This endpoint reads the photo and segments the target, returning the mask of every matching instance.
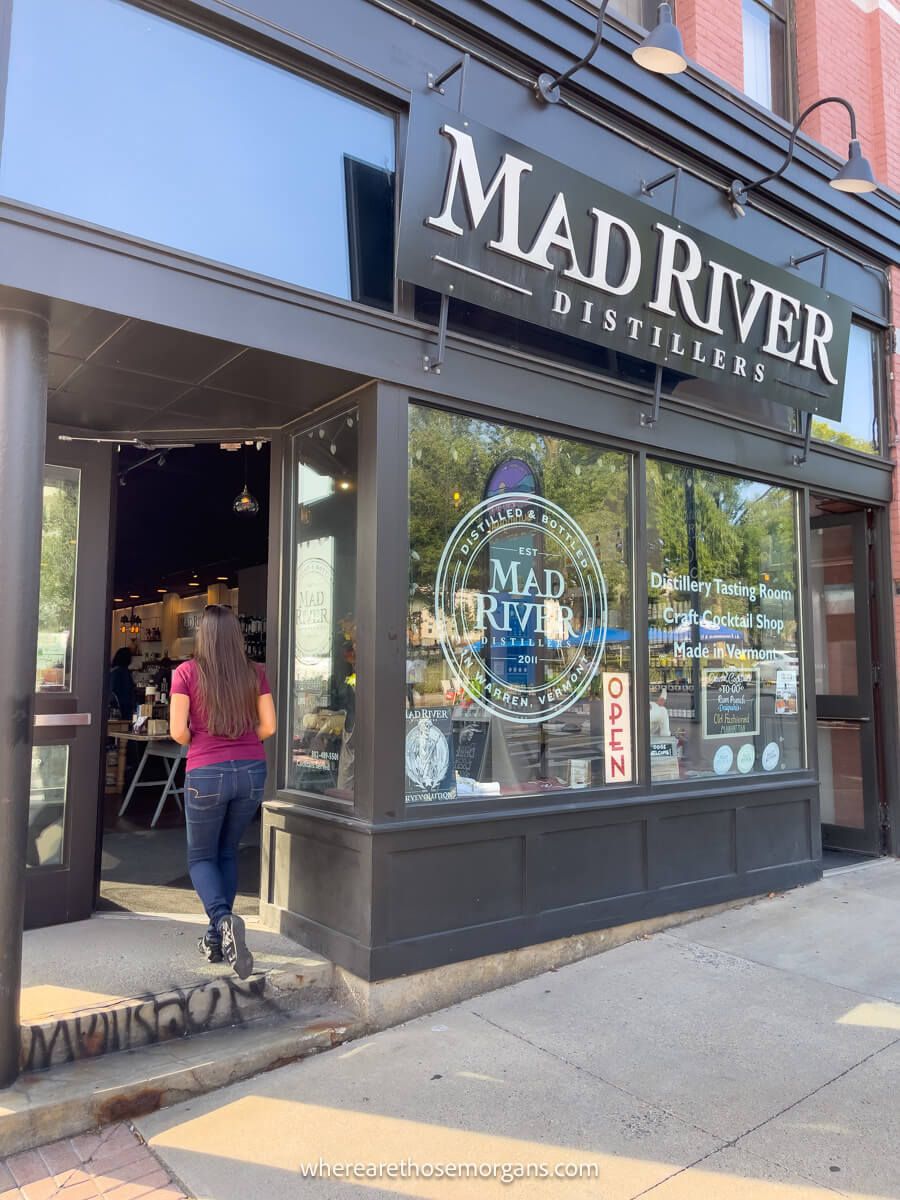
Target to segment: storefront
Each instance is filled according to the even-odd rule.
[[[66,0],[15,0],[11,12],[0,201],[0,282],[5,288],[2,354],[20,454],[14,485],[34,501],[42,460],[81,479],[75,625],[56,630],[69,685],[37,694],[38,734],[67,746],[64,850],[53,871],[28,870],[26,892],[70,896],[53,920],[86,916],[92,908],[100,737],[94,712],[102,712],[106,626],[108,565],[114,455],[119,440],[263,438],[272,445],[267,658],[281,716],[263,821],[262,913],[272,923],[366,979],[380,979],[641,918],[793,886],[820,876],[824,846],[868,854],[895,853],[896,696],[887,505],[893,488],[884,387],[889,265],[900,261],[897,217],[885,195],[845,196],[828,186],[837,164],[805,145],[788,172],[736,210],[727,190],[778,165],[785,133],[696,70],[669,80],[632,61],[638,31],[613,18],[598,56],[549,105],[534,95],[537,74],[581,58],[594,31],[590,14],[570,3],[410,5],[344,0],[327,5],[85,2],[74,20]],[[28,586],[2,613],[30,635],[37,622],[38,530],[25,521],[8,554]],[[35,678],[33,661],[3,633],[16,674],[3,702]],[[29,794],[18,743],[14,792],[21,807]]]

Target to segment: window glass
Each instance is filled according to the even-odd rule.
[[[817,738],[820,784],[820,820],[824,823],[859,829],[865,829],[866,800],[864,780],[862,729],[849,723],[819,721],[817,725]]]
[[[659,0],[612,0],[608,9],[609,14],[623,17],[635,24],[646,29],[655,28],[658,18]],[[599,0],[575,0],[595,15],[599,8]],[[675,4],[670,1],[674,17],[675,15]]]
[[[294,514],[291,731],[286,787],[345,801],[354,797],[354,760],[356,625],[355,605],[357,510],[357,415],[355,410],[334,415],[294,438],[294,472],[296,499]]]
[[[0,186],[4,195],[211,259],[334,295],[390,306],[392,296],[394,119],[242,51],[121,0],[19,0],[14,4]]]
[[[880,339],[877,332],[854,323],[851,333],[841,421],[817,418],[813,422],[813,436],[849,448],[868,453],[878,453],[879,447],[878,409]]]
[[[787,117],[789,107],[787,58],[788,54],[788,33],[786,19],[776,14],[784,8],[780,5],[771,6],[758,0],[742,0],[742,23],[744,62],[744,90],[748,96],[780,116]]]
[[[648,462],[648,525],[651,778],[655,781],[772,773],[805,766],[799,616],[796,496],[791,490],[652,460]]]
[[[80,484],[80,473],[77,469],[48,465],[45,469],[43,496],[40,590],[36,675],[36,691],[71,691],[71,666],[72,662]]]
[[[610,6],[610,11],[623,16],[630,20],[635,24],[649,29],[655,27],[657,22],[658,4],[657,0],[613,0]]]
[[[30,868],[63,864],[64,859],[64,837],[69,747],[64,744],[33,747],[32,760],[26,864]]]
[[[632,593],[630,575],[630,463],[627,455],[580,442],[415,406],[410,409],[410,570],[407,668],[406,799],[413,804],[559,792],[572,789],[632,782]]]
[[[811,596],[816,690],[819,695],[856,696],[859,691],[856,593],[854,571],[856,557],[854,543],[855,531],[853,525],[836,523],[812,528],[810,539],[810,590]]]

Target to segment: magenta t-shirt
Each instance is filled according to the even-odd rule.
[[[192,659],[176,668],[172,675],[171,694],[188,695],[190,705],[189,722],[191,737],[187,759],[187,769],[191,770],[230,760],[266,760],[265,750],[253,727],[234,739],[208,733],[206,725],[206,715],[200,699],[196,664]],[[260,696],[272,693],[262,665],[254,664],[258,673]]]

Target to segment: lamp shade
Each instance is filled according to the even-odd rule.
[[[830,186],[842,192],[861,194],[874,191],[878,186],[870,163],[862,153],[859,139],[853,139],[849,145],[848,160],[840,170],[830,182]]]
[[[236,498],[233,503],[233,510],[236,514],[243,515],[256,515],[259,511],[259,503],[249,491],[245,483],[243,490]]]
[[[633,52],[632,57],[639,66],[654,73],[670,75],[683,72],[687,66],[687,59],[679,30],[673,21],[670,3],[661,3],[659,8],[657,25]]]

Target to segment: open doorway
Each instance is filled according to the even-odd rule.
[[[873,510],[846,501],[815,495],[811,497],[810,584],[815,657],[816,723],[824,868],[836,868],[885,852],[878,692],[879,688]]]
[[[112,605],[109,615],[109,707],[106,748],[102,844],[97,909],[172,914],[200,911],[188,874],[183,799],[185,750],[168,738],[168,704],[172,670],[192,655],[196,627],[206,603],[229,604],[241,622],[249,658],[266,661],[270,448],[266,439],[218,443],[175,442],[167,447],[122,446],[118,455]],[[259,901],[259,818],[247,830],[240,854],[239,892],[234,909],[244,915],[256,915]]]

